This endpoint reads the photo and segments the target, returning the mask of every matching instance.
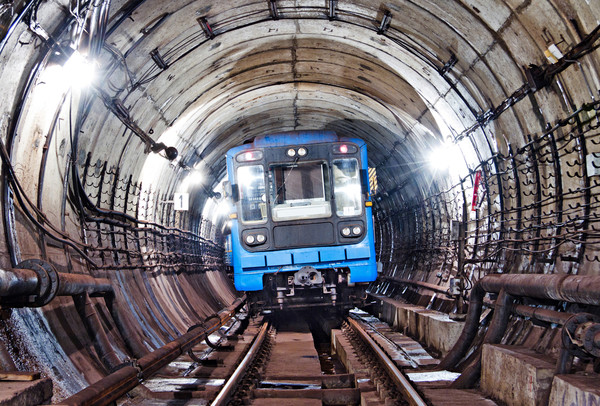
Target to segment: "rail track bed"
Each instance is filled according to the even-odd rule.
[[[196,346],[187,354],[183,355],[117,402],[122,405],[205,405],[248,404],[261,406],[284,405],[426,405],[450,404],[494,405],[476,393],[456,393],[456,403],[448,403],[448,395],[440,397],[441,392],[454,377],[450,374],[433,375],[431,371],[439,362],[424,350],[420,344],[366,313],[355,311],[344,319],[315,312],[295,312],[271,314],[250,319],[242,316],[209,337],[209,345],[205,343]]]

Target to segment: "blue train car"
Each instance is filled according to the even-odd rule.
[[[377,275],[368,173],[366,143],[360,139],[341,137],[330,131],[304,131],[269,135],[255,138],[253,142],[233,148],[226,153],[229,195],[233,201],[234,211],[231,216],[231,246],[235,286],[238,291],[246,291],[253,302],[263,309],[277,309],[321,305],[344,307],[355,306],[364,300],[366,287]]]

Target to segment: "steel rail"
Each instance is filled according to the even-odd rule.
[[[269,329],[269,322],[264,322],[260,329],[245,357],[225,384],[217,396],[211,404],[211,406],[224,406],[229,402],[239,383],[243,377],[247,368],[251,364],[262,345]]]
[[[387,355],[354,318],[348,317],[347,320],[350,325],[359,335],[364,342],[371,348],[383,367],[384,367],[399,389],[406,397],[406,399],[411,406],[426,406],[427,404],[424,400],[414,388],[406,377],[401,372]]]
[[[235,314],[245,303],[245,296],[235,300],[231,305],[214,316],[209,317],[204,324],[193,326],[190,331],[183,335],[135,361],[124,365],[119,369],[77,393],[59,403],[60,405],[81,406],[102,406],[111,404],[143,381],[149,378],[180,355],[200,342],[209,334],[215,331],[232,318]]]

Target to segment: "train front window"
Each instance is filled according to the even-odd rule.
[[[250,166],[242,166],[237,168],[237,180],[239,191],[239,197],[241,208],[241,220],[245,223],[258,223],[266,221],[266,206],[264,170],[262,165],[254,165]]]
[[[361,182],[360,181],[358,160],[353,159],[344,159],[334,160],[332,168],[334,189],[334,193],[336,208],[336,214],[341,217],[357,216],[362,214]]]
[[[269,175],[272,215],[274,221],[280,221],[306,219],[331,217],[331,207],[329,196],[329,178],[327,165],[323,162],[301,163],[270,165]]]

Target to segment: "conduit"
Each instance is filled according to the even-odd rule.
[[[452,383],[451,388],[461,389],[466,388],[470,388],[479,378],[481,370],[481,364],[482,348],[484,344],[496,344],[500,342],[506,330],[510,317],[512,305],[514,298],[503,289],[502,289],[497,299],[493,317],[489,327],[484,337],[482,344],[477,350],[475,358],[463,371],[459,377]]]
[[[87,293],[93,296],[114,292],[110,280],[103,278],[95,278],[89,275],[62,273],[56,271],[52,265],[44,261],[31,259],[24,261],[16,268],[5,270],[0,269],[0,303],[14,307],[39,307],[47,304],[56,296],[72,296]]]
[[[75,306],[80,316],[83,321],[89,336],[92,340],[95,348],[104,365],[110,370],[115,368],[122,363],[115,352],[109,339],[102,325],[102,323],[87,292],[85,292],[73,296]]]
[[[473,340],[477,334],[483,303],[483,299],[487,292],[499,293],[503,288],[508,295],[541,299],[549,299],[574,303],[597,305],[600,304],[600,276],[517,274],[493,274],[485,276],[476,283],[471,291],[468,311],[465,324],[461,335],[454,346],[440,363],[437,369],[453,369],[464,356],[471,345]]]

